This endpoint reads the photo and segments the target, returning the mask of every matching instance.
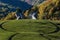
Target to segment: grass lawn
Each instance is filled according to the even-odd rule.
[[[0,40],[60,40],[60,21],[55,21],[41,20],[30,20],[26,19],[28,20],[14,20],[0,21],[1,26],[0,24]]]

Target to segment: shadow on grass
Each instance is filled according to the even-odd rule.
[[[11,35],[8,40],[12,40],[12,38],[16,36],[16,35],[20,33],[16,33],[16,34]]]
[[[55,29],[56,28],[54,31],[47,33],[49,34],[56,33],[60,31],[60,27],[57,25],[60,25],[60,24],[56,24],[52,22],[45,23],[39,22],[34,22],[40,24],[44,24],[44,25],[49,23],[53,25],[54,25]],[[44,31],[40,30],[36,31],[39,32],[43,32],[44,34]],[[54,26],[50,26],[52,27]]]
[[[3,28],[3,26],[2,25],[7,22],[3,22],[0,24],[0,28],[6,31],[8,29]]]
[[[39,30],[36,32],[42,32],[42,34],[40,33],[39,35],[49,40],[53,40],[51,39],[54,38],[58,40],[60,40],[60,37],[58,36],[49,36],[48,34],[56,33],[60,31],[60,27],[57,25],[60,25],[59,23],[57,24],[56,24],[52,22],[47,22],[49,23],[46,22],[47,23],[35,22],[36,23],[41,24],[45,24],[43,25],[50,23],[50,24],[54,25],[55,28],[57,28],[53,31],[46,34],[45,33],[43,30]],[[50,26],[52,27],[54,26]]]
[[[51,40],[51,38],[44,34],[38,34],[45,38],[49,40]]]
[[[52,32],[49,33],[56,33],[60,31],[60,27],[56,24],[51,22],[48,22],[52,24],[56,27],[56,30]]]

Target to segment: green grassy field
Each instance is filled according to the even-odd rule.
[[[60,21],[55,21],[41,20],[8,20],[6,21],[0,21],[0,40],[60,40]]]

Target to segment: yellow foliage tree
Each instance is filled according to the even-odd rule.
[[[3,19],[6,20],[11,20],[16,19],[16,15],[15,17],[16,13],[17,12],[10,12],[12,13],[8,13],[8,15]]]
[[[45,8],[51,4],[52,3],[51,0],[47,1],[45,1],[39,5],[38,6],[39,11],[38,16],[39,19],[43,19],[44,13]]]

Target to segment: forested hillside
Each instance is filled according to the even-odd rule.
[[[40,19],[45,19],[56,20],[60,20],[60,0],[47,0],[45,1],[39,5],[37,6],[32,7],[32,8],[26,11],[25,15],[26,17],[29,13],[30,12],[35,10],[37,13],[37,18]]]
[[[45,1],[37,5],[33,5],[33,6],[27,3],[26,5],[22,6],[24,7],[22,12],[22,9],[20,7],[21,5],[18,7],[13,6],[6,4],[1,5],[0,3],[0,19],[5,20],[9,19],[7,20],[13,19],[17,19],[15,18],[22,19],[33,19],[32,16],[34,16],[36,20],[37,19],[42,19],[55,20],[60,20],[60,0],[45,0]],[[27,9],[24,8],[26,7],[27,8],[28,7],[27,4],[30,5],[31,7]],[[21,3],[25,4],[24,3],[23,0]],[[14,16],[13,18],[11,17]],[[8,0],[7,2],[9,2]],[[14,2],[14,1],[13,0],[13,2]],[[16,3],[15,2],[15,4],[16,4]],[[1,7],[2,7],[2,8],[1,9]],[[11,16],[8,16],[9,15]]]
[[[43,19],[41,18],[46,19],[52,19],[56,20],[57,18],[59,21],[60,17],[60,0],[48,0],[42,3],[43,4],[38,5],[39,11],[39,19]]]

